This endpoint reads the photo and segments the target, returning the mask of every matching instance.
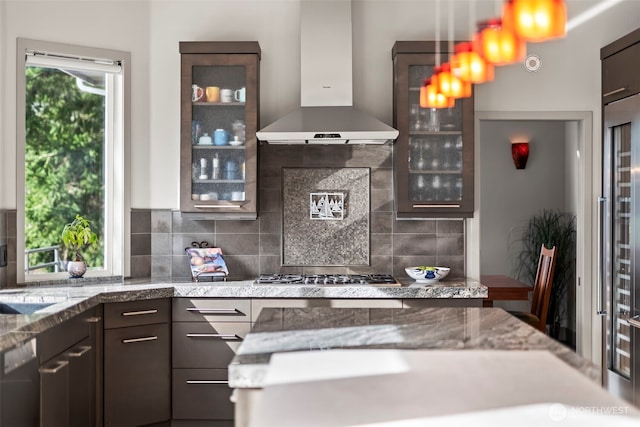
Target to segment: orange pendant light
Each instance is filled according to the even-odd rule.
[[[437,76],[437,88],[438,92],[449,98],[459,99],[458,98],[470,97],[472,93],[471,83],[462,80],[455,76],[452,72],[450,63],[446,63],[441,66],[440,71]]]
[[[490,63],[486,62],[482,56],[474,49],[472,42],[463,42],[455,45],[455,54],[451,60],[451,65],[452,73],[461,80],[476,84],[494,80],[494,66]]]
[[[561,37],[566,34],[566,23],[567,17],[566,6],[564,0],[509,0],[504,4],[502,19],[505,26],[514,32],[521,38],[528,42],[539,42]]]
[[[505,65],[521,61],[526,57],[526,46],[525,41],[520,38],[513,32],[503,26],[501,19],[492,19],[478,24],[478,31],[474,38],[474,50],[480,52],[485,60],[494,65]]]
[[[423,108],[452,108],[455,104],[455,98],[449,98],[438,92],[436,86],[433,82],[433,77],[430,79],[426,79],[423,85],[420,90],[420,106]]]

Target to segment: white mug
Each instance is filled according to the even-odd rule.
[[[235,101],[240,102],[245,102],[246,98],[246,88],[244,87],[241,88],[234,91],[234,97]]]
[[[220,98],[221,102],[226,103],[228,103],[233,102],[234,98],[234,93],[232,89],[221,89],[220,92]]]
[[[205,94],[204,89],[199,86],[193,83],[192,88],[192,102],[196,102],[202,100]]]

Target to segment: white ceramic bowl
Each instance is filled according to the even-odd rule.
[[[234,140],[230,140],[229,143],[232,146],[240,146],[244,144],[244,141],[238,140],[232,139]]]
[[[416,266],[418,267],[409,267],[405,268],[406,273],[413,279],[418,283],[435,283],[447,276],[450,272],[450,268],[446,267]]]

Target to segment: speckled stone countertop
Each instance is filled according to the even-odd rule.
[[[345,285],[328,286],[324,285],[256,285],[253,280],[218,282],[204,282],[178,281],[155,279],[142,279],[122,280],[122,278],[66,280],[57,285],[53,282],[42,282],[37,286],[18,287],[0,290],[0,302],[50,303],[51,305],[33,313],[24,315],[0,314],[0,351],[7,349],[43,331],[101,303],[118,302],[173,297],[252,298],[286,298],[381,299],[486,298],[488,294],[487,288],[474,280],[451,280],[434,285],[414,287],[406,283],[398,287],[385,287]]]
[[[548,351],[594,380],[598,380],[600,375],[599,369],[567,347],[498,308],[473,308],[452,307],[448,308],[395,309],[387,308],[264,308],[251,331],[244,339],[229,367],[229,385],[233,388],[262,388],[271,355],[278,352],[320,350],[328,349],[439,349],[544,350]]]

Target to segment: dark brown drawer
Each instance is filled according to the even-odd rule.
[[[93,308],[82,313],[62,323],[39,334],[37,339],[40,356],[40,363],[43,363],[82,340],[90,335],[92,326],[98,321],[99,312],[98,308]]]
[[[156,299],[104,304],[104,328],[107,329],[162,323],[170,322],[170,298],[163,299]]]
[[[603,100],[604,104],[627,97],[640,92],[640,77],[636,71],[640,65],[640,43],[636,43],[617,53],[602,60],[602,86]]]
[[[174,369],[172,390],[173,396],[173,419],[210,420],[232,420],[234,416],[234,408],[230,398],[232,390],[228,386],[227,369]]]
[[[171,400],[170,327],[168,323],[105,330],[104,335],[104,407],[105,427],[123,427],[144,425],[169,420]]]
[[[202,322],[173,322],[172,327],[172,340],[173,368],[221,368],[226,369],[233,358],[237,349],[246,335],[250,330],[250,323]]]
[[[173,322],[180,322],[218,321],[229,322],[250,322],[250,310],[251,304],[249,299],[239,299],[189,298],[174,298],[173,305]]]

